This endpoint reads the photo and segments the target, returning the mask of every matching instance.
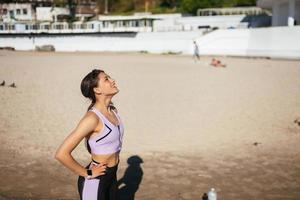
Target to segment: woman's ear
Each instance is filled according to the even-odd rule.
[[[96,87],[94,87],[93,90],[95,93],[96,94],[101,95],[101,89],[100,89]]]

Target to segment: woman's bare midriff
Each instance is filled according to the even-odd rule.
[[[92,154],[92,159],[102,164],[106,164],[108,168],[109,167],[112,167],[118,164],[119,160],[119,152],[117,152],[115,153],[102,155]]]

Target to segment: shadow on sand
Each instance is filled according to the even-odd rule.
[[[134,200],[135,196],[135,194],[139,188],[139,186],[142,180],[143,175],[143,171],[140,164],[144,162],[143,161],[139,156],[135,155],[136,156],[132,156],[127,159],[128,166],[124,173],[123,177],[119,180],[118,181],[118,199],[121,200]]]

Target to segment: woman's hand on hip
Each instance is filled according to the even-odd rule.
[[[96,164],[98,165],[92,164],[91,168],[92,172],[92,178],[99,177],[97,176],[103,175],[105,174],[106,168],[107,167],[106,164]]]

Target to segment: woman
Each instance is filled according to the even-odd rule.
[[[102,70],[95,69],[85,76],[81,83],[81,90],[83,95],[91,100],[92,102],[87,111],[77,126],[64,141],[56,152],[55,158],[71,170],[79,175],[78,182],[78,189],[81,200],[112,200],[116,199],[117,187],[117,180],[116,176],[119,160],[119,153],[121,149],[124,129],[123,124],[115,108],[112,104],[111,100],[119,91],[114,80]],[[92,160],[90,164],[85,168],[78,163],[72,156],[71,153],[73,149],[85,138],[87,148],[91,155]]]

